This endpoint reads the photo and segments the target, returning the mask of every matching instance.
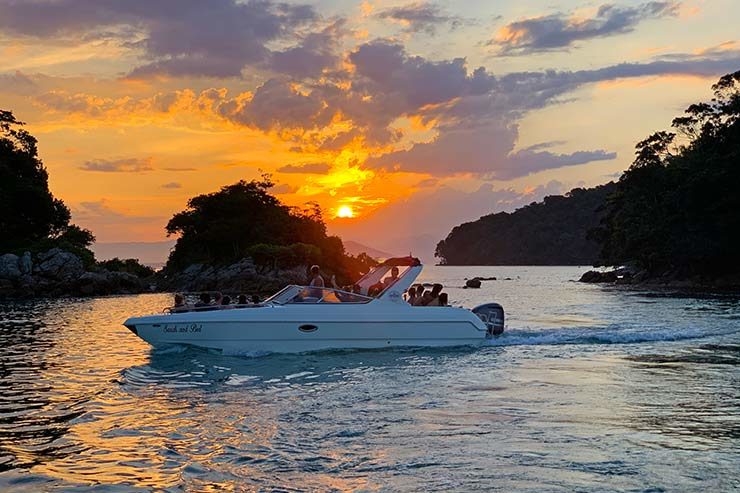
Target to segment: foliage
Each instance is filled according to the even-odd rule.
[[[319,262],[325,271],[334,273],[344,282],[349,282],[359,276],[364,262],[346,254],[340,238],[328,235],[319,205],[310,202],[304,210],[284,205],[269,192],[274,185],[269,176],[265,174],[260,180],[242,181],[223,187],[217,192],[197,196],[189,199],[186,210],[173,215],[166,227],[168,235],[180,235],[170,255],[166,270],[177,271],[194,263],[225,264],[237,261],[246,256],[254,256],[257,264],[285,267]]]
[[[282,268],[289,268],[301,265],[309,265],[321,262],[321,249],[315,246],[303,243],[297,243],[289,245],[278,245],[261,243],[252,246],[247,249],[247,253],[254,261],[256,265],[261,266],[269,267],[273,269]]]
[[[690,105],[682,117],[675,118],[671,124],[675,132],[657,132],[636,145],[636,159],[619,180],[616,191],[608,205],[608,212],[601,226],[592,235],[602,244],[601,261],[604,265],[618,265],[633,262],[653,273],[673,270],[688,275],[739,271],[736,255],[740,238],[740,124],[740,71],[723,77],[713,86],[714,96],[710,102]]]
[[[12,112],[0,110],[0,212],[0,252],[30,250],[35,251],[57,247],[79,254],[88,262],[93,258],[91,253],[86,247],[94,242],[94,237],[90,231],[78,227],[70,223],[70,211],[62,201],[53,197],[48,187],[48,174],[38,155],[36,138],[22,128],[24,123],[16,119]]]
[[[124,272],[129,273],[141,278],[146,278],[155,274],[155,271],[151,267],[141,264],[138,259],[128,258],[130,259],[121,259],[117,257],[104,261],[97,262],[98,267],[111,272]]]
[[[442,264],[453,265],[591,265],[598,257],[598,245],[588,237],[588,231],[598,225],[603,213],[602,209],[607,196],[616,188],[614,182],[591,189],[576,188],[563,196],[548,196],[542,202],[530,204],[511,213],[502,212],[481,217],[476,221],[462,224],[454,228],[446,238],[438,243],[435,255],[440,258]]]

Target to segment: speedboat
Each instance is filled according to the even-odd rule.
[[[402,297],[423,269],[422,263],[414,257],[391,258],[372,269],[349,290],[289,285],[262,303],[245,306],[210,306],[182,311],[170,309],[168,313],[130,318],[123,324],[143,340],[155,347],[186,345],[218,350],[228,354],[291,353],[331,349],[355,349],[397,347],[430,347],[476,345],[502,333],[504,328],[504,310],[498,303],[483,304],[471,310],[448,306],[412,306]]]

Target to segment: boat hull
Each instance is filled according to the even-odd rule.
[[[145,341],[155,347],[186,345],[218,350],[228,354],[277,353],[290,353],[336,349],[364,349],[398,347],[431,347],[477,345],[486,340],[486,328],[475,315],[464,309],[444,307],[408,307],[403,310],[387,310],[382,319],[368,310],[362,311],[357,307],[332,307],[330,312],[321,312],[318,307],[303,307],[292,310],[288,307],[266,307],[254,309],[225,310],[133,318],[126,321],[125,325]]]

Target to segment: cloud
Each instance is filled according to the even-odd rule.
[[[277,168],[276,172],[287,173],[322,174],[328,173],[332,166],[328,163],[320,162],[311,162],[313,163],[291,164]]]
[[[0,92],[22,95],[30,95],[36,93],[38,90],[38,86],[31,78],[19,71],[15,71],[14,73],[0,73]]]
[[[677,16],[681,3],[674,1],[651,1],[633,7],[604,4],[599,7],[594,17],[584,18],[570,14],[559,13],[546,16],[525,19],[513,22],[501,28],[493,39],[487,44],[497,46],[499,55],[511,56],[556,50],[566,50],[579,41],[616,35],[633,31],[637,25],[645,20]]]
[[[311,6],[276,3],[269,0],[212,0],[205,2],[198,0],[169,0],[149,2],[109,0],[43,0],[30,2],[10,0],[0,0],[0,32],[50,39],[104,39],[117,41],[123,46],[141,54],[146,63],[134,68],[129,75],[135,78],[155,75],[229,77],[239,76],[246,65],[264,62],[270,57],[269,43],[293,38],[297,29],[318,20],[318,15]]]
[[[162,185],[162,188],[169,189],[178,189],[182,188],[182,185],[180,183],[176,182],[170,182]]]
[[[162,170],[172,172],[186,172],[197,171],[197,168],[189,167],[164,167],[166,168],[161,168]]]
[[[339,44],[342,37],[349,32],[345,27],[346,20],[337,20],[319,32],[313,32],[305,35],[299,44],[281,51],[276,51],[271,54],[271,58],[268,63],[268,67],[274,71],[297,78],[307,78],[320,76],[324,70],[333,68],[341,61],[338,54]]]
[[[72,211],[76,218],[85,220],[103,218],[113,219],[118,222],[137,223],[146,222],[152,219],[152,217],[146,217],[142,216],[130,215],[115,210],[108,206],[105,198],[97,201],[85,201],[80,203],[78,207],[73,207]]]
[[[143,172],[150,171],[153,169],[151,165],[153,159],[149,158],[145,159],[131,158],[127,158],[125,159],[112,160],[100,159],[85,162],[79,169],[86,171],[105,172]]]
[[[518,137],[517,127],[513,125],[505,126],[494,126],[490,125],[476,128],[457,128],[442,133],[432,142],[415,144],[409,149],[390,153],[368,160],[367,165],[376,168],[395,169],[408,172],[425,173],[441,176],[459,173],[473,173],[489,179],[508,180],[524,176],[548,169],[583,164],[590,162],[616,159],[616,153],[601,150],[591,151],[581,151],[569,154],[556,154],[531,148],[512,152]]]
[[[452,28],[457,28],[465,22],[463,18],[446,14],[439,6],[429,2],[417,2],[402,6],[392,7],[381,11],[376,14],[377,18],[390,20],[398,22],[403,25],[406,32],[424,32],[431,35],[435,33],[437,29],[440,25],[448,25]]]
[[[272,187],[270,191],[275,194],[279,195],[295,193],[298,189],[298,187],[292,186],[288,184],[283,183],[281,184],[277,184]]]
[[[346,61],[350,68],[313,82],[299,83],[288,77],[273,77],[249,92],[231,94],[225,89],[210,88],[197,93],[191,90],[174,91],[138,99],[130,97],[106,98],[58,91],[42,94],[34,99],[37,104],[64,117],[81,114],[92,118],[126,123],[171,121],[177,124],[195,120],[217,128],[223,121],[268,133],[290,143],[294,151],[337,153],[351,145],[364,147],[372,155],[362,166],[433,174],[439,176],[470,173],[507,179],[547,169],[613,159],[611,150],[587,149],[569,154],[555,154],[546,149],[550,144],[515,153],[519,136],[517,124],[527,113],[561,101],[563,96],[586,84],[634,77],[672,75],[716,76],[736,70],[740,63],[740,53],[731,43],[703,52],[670,54],[642,63],[624,63],[591,70],[514,72],[499,77],[483,68],[469,69],[464,59],[432,61],[422,57],[409,55],[401,44],[386,40],[376,40],[359,46],[348,54]],[[424,141],[404,139],[405,133],[397,123],[405,119],[425,125],[431,136]],[[182,118],[182,112],[199,118]]]

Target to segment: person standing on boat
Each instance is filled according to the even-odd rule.
[[[310,288],[311,287],[325,288],[325,283],[323,278],[320,274],[320,269],[318,265],[313,265],[310,270],[311,278],[309,284]]]

